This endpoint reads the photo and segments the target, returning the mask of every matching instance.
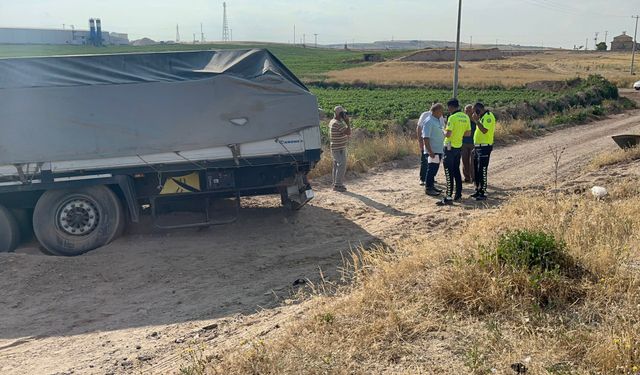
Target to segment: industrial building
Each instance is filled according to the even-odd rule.
[[[22,28],[6,28],[0,27],[0,44],[38,44],[61,45],[129,45],[128,34],[103,31],[101,29],[101,23],[99,19],[90,19],[90,30],[81,30],[72,28],[58,29]]]
[[[634,39],[624,32],[620,35],[615,37],[611,44],[611,51],[629,51],[633,50]],[[640,49],[640,44],[636,43],[636,49]]]

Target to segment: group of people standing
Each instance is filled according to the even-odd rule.
[[[493,148],[496,119],[493,113],[487,110],[483,104],[478,102],[473,105],[468,105],[461,111],[459,101],[452,98],[447,104],[448,117],[445,118],[445,106],[440,103],[433,104],[429,110],[421,115],[417,125],[417,133],[422,157],[421,161],[420,176],[421,185],[425,186],[426,195],[437,197],[444,193],[444,197],[436,204],[441,205],[450,205],[462,199],[463,183],[462,174],[466,183],[474,183],[476,192],[470,196],[479,201],[487,200],[487,175],[490,157]],[[334,108],[334,116],[329,125],[329,133],[333,163],[333,190],[341,192],[347,191],[343,181],[347,167],[347,147],[351,131],[350,120],[346,110],[341,105]],[[435,179],[442,162],[446,179],[446,192],[435,187]],[[459,170],[462,161],[463,173]]]
[[[443,104],[439,103],[433,104],[430,111],[424,112],[417,123],[417,131],[422,157],[421,161],[420,176],[421,185],[425,186],[426,195],[437,197],[444,193],[444,198],[436,204],[441,205],[452,205],[454,201],[458,201],[462,199],[463,182],[462,177],[464,173],[464,183],[474,183],[476,192],[470,196],[479,201],[487,200],[487,175],[490,157],[493,147],[496,122],[494,114],[486,109],[484,105],[479,102],[474,105],[468,105],[461,111],[459,101],[455,98],[446,103],[449,115],[445,121],[444,113],[445,109]],[[435,187],[435,179],[440,167],[441,162],[444,167],[446,182],[446,193]],[[459,170],[462,161],[463,173]]]

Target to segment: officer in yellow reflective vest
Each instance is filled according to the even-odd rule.
[[[441,206],[452,205],[454,200],[460,200],[462,197],[462,178],[460,170],[460,165],[463,140],[463,136],[471,136],[471,124],[469,116],[460,110],[459,101],[454,98],[447,103],[448,109],[450,114],[447,120],[447,124],[445,128],[444,153],[443,162],[447,184],[446,195],[444,199],[436,204]],[[454,193],[454,181],[455,183],[455,196]]]
[[[476,192],[471,197],[479,201],[483,201],[487,199],[486,194],[488,182],[488,169],[491,153],[493,149],[495,128],[496,126],[496,119],[494,114],[486,109],[483,103],[478,102],[474,106],[475,117],[477,117],[477,127],[474,134],[475,154],[474,164]]]

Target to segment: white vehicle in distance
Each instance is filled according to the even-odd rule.
[[[636,82],[633,86],[634,89],[640,91],[640,81]]]

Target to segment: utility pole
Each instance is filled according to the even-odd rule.
[[[634,71],[635,55],[637,47],[637,41],[638,21],[640,17],[640,16],[636,15],[631,17],[636,19],[635,30],[633,42],[632,57],[631,67],[630,71],[631,75],[635,75]]]
[[[453,98],[457,98],[458,93],[459,73],[460,48],[460,38],[461,24],[462,4],[462,0],[459,0],[458,15],[457,32],[456,47],[455,56],[454,77]]]
[[[294,23],[293,32],[293,44],[296,45],[296,26]]]
[[[471,50],[473,47],[473,36],[470,36],[470,42],[469,44]]]
[[[320,34],[314,33],[315,41],[315,48],[318,48],[318,35]]]
[[[604,43],[607,44],[608,36],[608,31],[605,31],[605,34]]]
[[[588,50],[588,42],[589,38],[587,38],[585,44],[585,52],[589,51]]]
[[[179,43],[180,42],[180,38],[179,25],[176,25],[176,43]]]
[[[205,41],[203,30],[203,25],[202,23],[200,24],[201,28],[201,43],[204,43]]]
[[[303,46],[306,46],[306,33],[303,33]]]
[[[193,33],[193,44],[196,44],[196,33]]]
[[[597,50],[598,39],[599,33],[600,32],[595,32],[594,45],[595,49]]]

